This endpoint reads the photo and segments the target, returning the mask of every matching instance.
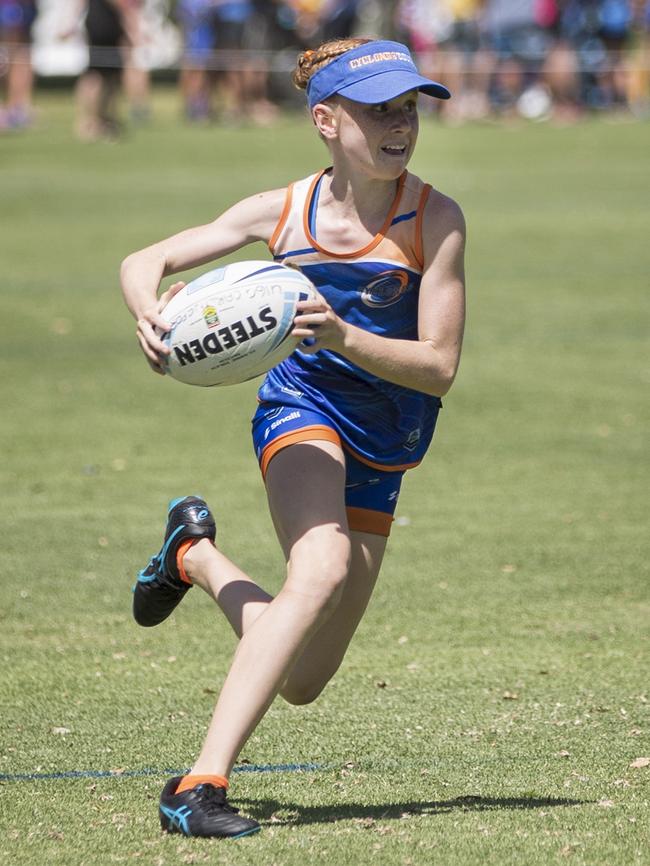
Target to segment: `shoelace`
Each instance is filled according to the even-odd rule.
[[[217,787],[209,783],[205,783],[196,787],[196,792],[200,797],[204,805],[208,807],[215,807],[221,811],[225,811],[236,814],[240,811],[228,803],[225,788]]]

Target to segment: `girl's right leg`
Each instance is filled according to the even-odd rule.
[[[315,700],[339,667],[371,597],[382,562],[387,539],[380,535],[351,531],[350,535],[351,545],[351,562],[346,582],[336,609],[305,647],[280,691],[281,696],[292,704],[304,704]],[[203,588],[219,606],[237,635],[241,637],[264,611],[273,598],[261,588],[207,540],[200,540],[185,554],[184,565],[193,582]]]

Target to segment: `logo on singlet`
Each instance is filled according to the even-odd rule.
[[[368,306],[373,308],[390,306],[398,301],[409,290],[409,276],[405,271],[394,270],[382,273],[363,288],[361,295],[362,302]]]

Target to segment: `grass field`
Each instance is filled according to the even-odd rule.
[[[380,586],[344,665],[317,703],[300,709],[277,702],[246,747],[232,787],[234,801],[264,824],[260,836],[224,843],[161,836],[157,822],[157,797],[169,770],[188,767],[196,754],[235,642],[206,597],[195,590],[165,625],[139,631],[129,615],[133,575],[158,547],[169,498],[200,491],[216,511],[222,548],[270,588],[278,587],[283,570],[248,435],[256,384],[205,392],[152,376],[138,354],[132,323],[118,291],[117,268],[125,253],[190,224],[206,221],[238,197],[303,176],[325,163],[324,149],[303,117],[287,118],[271,130],[186,128],[177,124],[175,102],[160,92],[153,124],[116,145],[83,146],[72,139],[71,106],[62,95],[41,95],[39,127],[27,135],[0,137],[2,301],[1,402],[1,630],[3,728],[0,753],[0,864],[277,864],[507,866],[517,864],[647,864],[650,859],[650,767],[632,766],[650,755],[650,663],[647,520],[648,476],[648,277],[650,273],[650,125],[600,121],[564,128],[537,126],[443,128],[425,119],[412,169],[461,201],[468,220],[469,319],[464,358],[426,462],[406,480]],[[277,770],[286,764],[314,765],[313,770]],[[253,248],[239,258],[266,254]]]

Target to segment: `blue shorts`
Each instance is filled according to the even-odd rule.
[[[259,406],[252,420],[253,443],[263,476],[265,477],[268,466],[274,456],[286,447],[301,442],[324,440],[333,442],[345,450],[346,468],[345,502],[349,529],[389,536],[404,471],[368,465],[347,450],[345,444],[328,416],[312,409],[297,408],[270,402],[262,402]]]

